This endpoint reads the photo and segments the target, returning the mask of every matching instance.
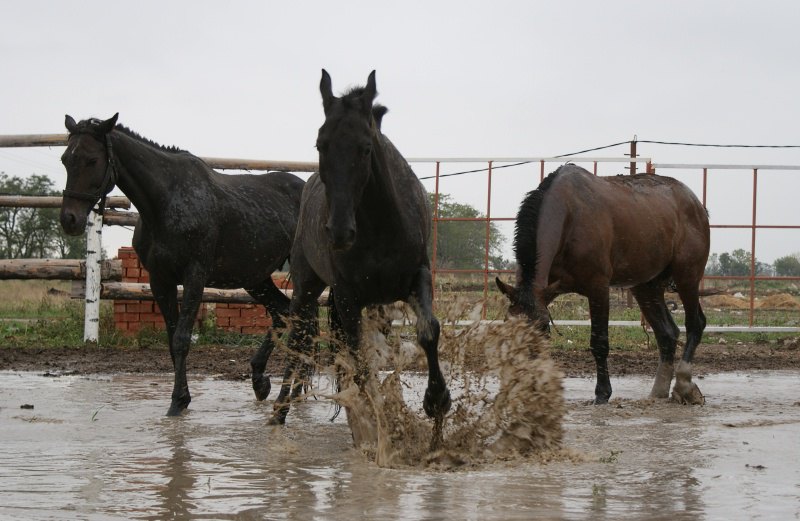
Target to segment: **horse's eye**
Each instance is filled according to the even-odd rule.
[[[97,158],[90,158],[85,161],[85,166],[89,167],[94,166],[97,162]]]
[[[362,146],[361,152],[364,157],[368,157],[371,153],[371,147],[368,145],[364,146]]]

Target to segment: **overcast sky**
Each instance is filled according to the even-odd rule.
[[[377,71],[378,100],[390,108],[382,128],[406,157],[542,157],[562,154],[632,139],[721,144],[800,145],[800,66],[800,1],[579,1],[272,2],[148,1],[15,2],[0,0],[0,134],[64,133],[64,113],[79,119],[120,114],[120,122],[149,139],[188,150],[199,156],[316,161],[314,142],[323,117],[318,86],[322,67],[331,74],[335,93],[364,82],[372,69]],[[640,143],[639,153],[659,163],[716,163],[800,165],[800,149],[735,149],[678,147]],[[752,173],[712,172],[709,201],[712,223],[745,224],[751,222]],[[800,172],[759,172],[759,222],[800,225],[796,199],[800,189]],[[67,176],[58,161],[62,148],[44,149],[0,149],[0,170],[11,175],[47,174],[61,190]],[[514,216],[522,194],[538,185],[538,166],[497,171],[491,214]],[[759,233],[757,257],[766,262],[800,250],[800,233],[767,231]],[[450,178],[441,189],[485,211],[485,173]],[[713,231],[712,252],[751,247],[749,231]],[[113,257],[119,245],[130,243],[130,231],[105,229],[104,245]],[[699,174],[662,170],[700,190]],[[624,145],[589,155],[622,157],[628,150]],[[413,164],[420,177],[434,173],[430,164]],[[604,167],[607,173],[622,173],[621,166]]]

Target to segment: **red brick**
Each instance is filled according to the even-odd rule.
[[[245,334],[264,334],[266,330],[264,327],[254,326],[245,326],[241,328],[240,333]]]
[[[240,317],[241,313],[240,309],[221,308],[217,307],[216,312],[217,318]]]

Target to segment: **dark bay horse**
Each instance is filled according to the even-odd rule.
[[[343,341],[360,365],[358,353],[363,308],[403,300],[411,305],[417,317],[417,339],[427,357],[429,377],[422,408],[440,424],[450,405],[450,395],[439,365],[438,352],[439,324],[432,312],[432,282],[427,247],[431,225],[431,215],[424,189],[408,164],[388,138],[381,133],[380,122],[387,108],[372,104],[377,93],[374,70],[369,76],[366,86],[352,89],[341,97],[333,96],[330,75],[323,69],[320,86],[325,120],[318,133],[316,144],[319,154],[319,172],[309,179],[304,190],[296,237],[292,250],[291,276],[294,286],[290,309],[293,322],[289,340],[289,347],[299,352],[308,351],[316,318],[318,297],[327,285],[331,288],[334,302],[331,323],[333,335]],[[276,403],[275,423],[283,423],[288,412],[288,384],[283,387]],[[356,382],[363,385],[366,371],[362,364],[357,370]]]
[[[651,397],[668,398],[672,377],[677,377],[672,397],[683,403],[703,403],[703,396],[691,379],[691,365],[695,349],[701,340],[706,321],[699,302],[699,287],[709,252],[710,236],[707,212],[691,190],[673,178],[647,174],[606,177],[598,177],[577,166],[566,164],[545,178],[538,188],[526,195],[517,216],[514,244],[517,265],[516,288],[496,279],[498,287],[511,301],[510,313],[525,315],[543,331],[547,330],[550,318],[547,306],[559,295],[573,292],[588,297],[591,319],[591,349],[597,368],[595,403],[607,403],[612,393],[607,363],[608,351],[609,287],[630,288],[659,345],[660,358]],[[673,282],[684,305],[687,335],[682,359],[675,369],[674,358],[679,331],[665,303],[665,288]]]
[[[304,181],[292,174],[277,172],[260,175],[223,175],[213,170],[199,158],[187,152],[158,145],[139,136],[116,122],[118,114],[107,120],[88,119],[77,123],[68,115],[64,123],[70,135],[62,160],[68,174],[60,218],[65,233],[76,235],[83,233],[89,211],[117,185],[128,196],[139,212],[140,217],[134,232],[133,245],[142,264],[149,272],[151,289],[166,323],[169,346],[175,372],[174,390],[167,415],[179,415],[191,402],[186,376],[186,363],[192,328],[200,306],[204,287],[243,288],[269,311],[275,328],[284,328],[283,318],[288,312],[289,299],[274,284],[270,275],[288,259],[295,231]],[[271,383],[263,372],[274,345],[269,331],[260,348],[251,361],[253,388],[258,399],[266,399]],[[178,302],[177,285],[183,285],[183,299]]]

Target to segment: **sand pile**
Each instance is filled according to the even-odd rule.
[[[796,298],[789,294],[782,293],[773,295],[760,299],[759,300],[756,307],[763,309],[800,309],[800,301]]]

